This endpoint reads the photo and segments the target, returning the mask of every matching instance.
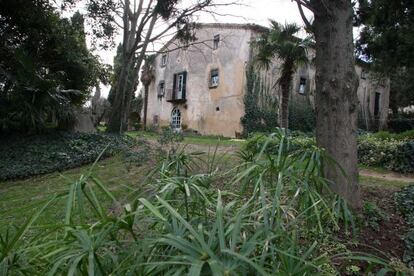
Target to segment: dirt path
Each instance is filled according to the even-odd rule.
[[[359,174],[362,176],[377,178],[389,181],[398,181],[408,183],[414,183],[414,175],[410,174],[409,175],[405,175],[393,172],[379,172],[371,170],[365,169],[360,169]]]

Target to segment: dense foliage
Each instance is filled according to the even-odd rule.
[[[109,156],[114,154],[114,153],[127,150],[132,145],[133,141],[126,137],[115,135],[93,134],[89,134],[57,132],[47,134],[24,136],[8,136],[0,140],[0,154],[2,157],[0,161],[0,180],[4,180],[25,177],[57,171],[61,171],[70,168],[77,167],[81,165],[91,163],[102,153],[105,148],[104,156]]]
[[[266,135],[260,133],[256,133],[251,135],[245,144],[244,143],[243,150],[252,153],[259,153],[266,144],[265,149],[266,153],[275,153],[279,148],[279,141],[276,139],[269,140]],[[289,140],[289,147],[290,151],[302,150],[316,145],[315,139],[300,132],[291,132],[288,134]]]
[[[308,132],[312,132],[315,130],[316,122],[316,115],[313,107],[308,97],[296,99],[297,98],[293,97],[289,102],[289,129],[295,131],[300,131],[308,133]]]
[[[258,153],[252,153],[254,157],[229,171],[220,169],[220,157],[213,153],[203,157],[198,153],[187,153],[181,147],[167,153],[150,175],[147,183],[142,183],[144,192],[127,201],[117,199],[94,175],[86,174],[71,185],[66,196],[66,214],[60,223],[31,229],[44,208],[63,197],[54,198],[15,231],[11,231],[0,239],[0,266],[5,274],[136,275],[326,275],[339,273],[344,267],[334,267],[332,263],[345,263],[349,260],[362,260],[367,262],[364,272],[368,273],[374,269],[383,275],[388,272],[403,273],[403,269],[395,272],[389,260],[368,255],[354,254],[343,247],[326,249],[325,239],[329,233],[346,230],[353,221],[353,217],[345,202],[329,191],[326,180],[322,177],[321,166],[324,156],[320,150],[314,147],[290,154],[289,141],[283,133],[277,133],[268,138],[270,142],[275,139],[280,147],[277,153],[266,153],[265,147]],[[110,198],[116,211],[104,209],[100,197]],[[26,239],[28,232],[37,233],[30,239]],[[85,214],[85,210],[91,210],[91,214]]]
[[[398,133],[403,132],[409,131],[414,129],[414,114],[412,111],[411,113],[405,112],[401,113],[401,112],[397,114],[399,115],[393,115],[389,117],[388,122],[388,128],[390,131]]]
[[[36,1],[16,0],[16,1],[0,1],[0,38],[2,42],[0,46],[0,131],[13,131],[32,132],[44,128],[51,122],[64,129],[74,123],[74,112],[73,107],[82,105],[88,98],[92,88],[96,85],[98,79],[105,71],[99,62],[97,57],[91,54],[86,45],[83,16],[79,13],[75,13],[70,19],[62,18],[56,10],[48,1]]]
[[[391,133],[387,131],[381,131],[374,133],[371,134],[371,136],[382,140],[388,140],[392,139],[397,140],[414,140],[414,129],[410,130],[408,130],[403,132],[397,133]]]
[[[402,189],[400,192],[396,193],[396,201],[400,211],[403,213],[410,228],[405,238],[405,242],[406,248],[404,256],[404,261],[410,265],[414,267],[414,185],[410,185]]]
[[[382,74],[388,75],[391,79],[390,107],[392,108],[393,113],[397,113],[399,107],[405,107],[414,104],[413,74],[414,68],[414,34],[412,30],[414,27],[414,2],[410,0],[393,1],[385,0],[359,0],[359,5],[356,16],[357,24],[362,24],[362,28],[357,43],[357,50],[364,60],[369,60],[374,70]]]
[[[396,172],[405,173],[414,173],[414,140],[380,139],[370,135],[365,135],[358,138],[358,158],[360,163],[364,165],[385,168]]]
[[[363,165],[384,168],[393,171],[403,173],[414,173],[414,141],[412,138],[412,131],[411,131],[399,134],[392,134],[385,132],[380,132],[376,134],[370,134],[360,135],[358,139],[358,162]],[[300,132],[290,132],[291,139],[289,140],[291,150],[296,150],[316,145],[315,138],[311,136],[308,136]],[[266,141],[266,136],[262,134],[252,134],[244,146],[247,150],[252,151],[254,150],[259,151]],[[267,151],[274,152],[278,149],[277,141],[272,141],[266,148]]]
[[[278,103],[271,86],[266,77],[262,77],[251,64],[249,68],[246,72],[246,92],[244,96],[244,107],[245,113],[241,120],[243,127],[243,133],[246,137],[249,133],[258,132],[264,132],[269,133],[278,126]]]

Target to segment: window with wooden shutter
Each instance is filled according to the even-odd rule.
[[[173,87],[172,92],[170,96],[168,96],[167,101],[172,102],[181,102],[181,103],[186,101],[186,90],[187,72],[184,71],[173,75]]]

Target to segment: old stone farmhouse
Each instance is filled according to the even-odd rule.
[[[184,48],[174,39],[167,43],[156,57],[155,62],[155,79],[150,86],[148,104],[148,124],[158,126],[171,125],[177,129],[190,129],[204,135],[221,135],[233,138],[243,131],[240,119],[244,113],[244,96],[246,88],[246,70],[254,58],[254,51],[251,46],[250,42],[256,39],[264,27],[247,24],[201,24],[196,33],[197,41],[190,46]],[[360,79],[358,93],[361,114],[366,114],[368,119],[374,117],[383,124],[386,122],[389,102],[389,83],[371,80],[369,74],[357,65],[356,69]],[[298,69],[294,77],[292,96],[313,98],[315,87],[315,70],[311,64]],[[265,74],[270,75],[273,80],[277,79],[279,66],[276,59],[275,64]],[[276,96],[278,90],[274,87]],[[370,120],[366,119],[368,125]]]

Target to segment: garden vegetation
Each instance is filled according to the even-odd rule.
[[[374,134],[363,134],[358,137],[358,161],[360,165],[381,168],[401,173],[414,173],[414,143],[412,131],[408,131],[400,134],[391,134],[387,132],[381,132]],[[291,137],[291,147],[297,149],[310,147],[315,145],[315,138],[311,135],[307,135],[297,131],[293,131],[289,134]],[[266,140],[266,134],[252,134],[245,145],[246,149],[250,150],[253,148],[261,148],[264,144]],[[266,151],[273,152],[277,151],[278,147],[277,141],[274,141],[268,145]]]
[[[121,152],[127,154],[134,143],[133,139],[127,136],[123,136],[106,134],[94,134],[59,132],[54,131],[49,133],[39,134],[27,136],[11,135],[1,139],[0,148],[0,154],[2,157],[0,160],[0,180],[4,180],[29,177],[30,176],[64,170],[81,166],[82,165],[92,163],[101,153],[105,149],[102,157],[106,157]]]
[[[348,269],[349,261],[365,262],[364,271],[402,275],[411,271],[402,264],[396,265],[385,257],[378,257],[349,251],[339,246],[328,246],[331,235],[338,232],[351,233],[356,221],[345,200],[330,191],[328,180],[324,179],[321,162],[330,162],[323,151],[314,146],[298,149],[291,148],[291,141],[282,130],[266,138],[262,147],[257,150],[244,150],[239,153],[242,163],[230,169],[222,170],[220,163],[228,161],[214,151],[206,155],[196,152],[188,153],[181,147],[171,146],[149,175],[139,191],[135,191],[134,199],[127,201],[117,199],[90,171],[82,176],[70,186],[69,191],[55,196],[22,225],[16,228],[10,227],[8,231],[0,236],[0,271],[5,274],[54,275],[274,275],[334,274]],[[57,221],[52,225],[37,225],[36,220],[49,205],[66,199],[66,214],[62,221]],[[112,201],[113,208],[104,208],[102,204],[103,197]],[[267,147],[272,144],[277,145],[277,151],[268,151]],[[91,210],[91,214],[86,214],[84,210]]]

